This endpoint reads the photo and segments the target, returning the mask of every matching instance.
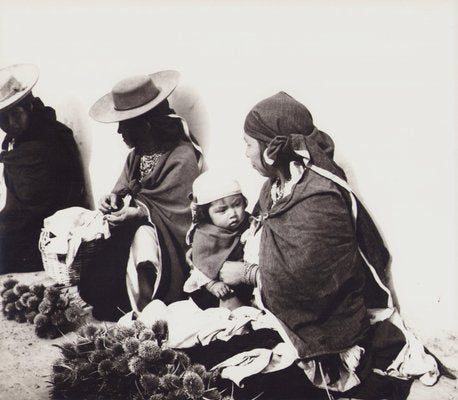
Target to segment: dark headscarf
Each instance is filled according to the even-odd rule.
[[[246,117],[244,128],[246,134],[267,146],[266,154],[274,163],[280,159],[294,159],[294,151],[308,150],[312,162],[316,165],[332,172],[345,179],[344,171],[333,161],[334,149],[334,143],[330,136],[314,127],[312,115],[305,106],[283,91],[272,96],[257,103]]]

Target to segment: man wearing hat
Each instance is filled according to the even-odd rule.
[[[122,315],[119,310],[126,312],[132,309],[141,311],[153,298],[159,298],[167,304],[184,298],[183,284],[190,271],[185,261],[185,235],[191,223],[191,214],[187,195],[191,190],[191,185],[199,172],[200,149],[191,136],[184,120],[176,115],[169,105],[167,98],[177,86],[179,75],[177,71],[162,71],[149,75],[135,76],[123,80],[114,86],[111,92],[101,98],[91,107],[90,116],[99,122],[118,123],[118,130],[127,146],[132,149],[128,156],[122,173],[112,191],[99,201],[99,210],[104,213],[111,226],[111,237],[104,242],[93,263],[82,269],[79,287],[81,297],[93,306],[93,314],[97,319],[113,320]]]
[[[0,161],[3,165],[3,175],[6,188],[6,203],[0,214],[0,273],[33,271],[42,269],[41,257],[38,248],[38,241],[44,218],[48,217],[58,210],[72,206],[84,204],[85,198],[83,173],[78,150],[71,130],[56,120],[55,110],[45,106],[39,98],[33,96],[31,92],[38,79],[39,72],[36,66],[29,64],[19,64],[0,69],[0,128],[6,135],[3,141],[0,156]]]

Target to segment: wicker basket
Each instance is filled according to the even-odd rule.
[[[96,253],[99,245],[104,239],[97,239],[87,242],[85,241],[81,242],[73,262],[70,266],[66,266],[65,257],[67,256],[49,252],[47,246],[50,241],[50,231],[43,229],[40,235],[39,247],[42,257],[43,266],[46,273],[58,283],[66,285],[76,285],[79,281],[82,265],[88,263]]]

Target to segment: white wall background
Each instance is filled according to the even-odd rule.
[[[0,66],[31,61],[41,68],[41,77],[34,93],[58,110],[59,117],[71,125],[83,145],[95,199],[110,190],[121,168],[126,152],[116,132],[117,126],[99,124],[89,119],[87,112],[92,103],[111,89],[114,83],[129,75],[171,68],[182,72],[182,83],[174,100],[186,99],[183,111],[188,114],[193,130],[205,138],[208,165],[232,171],[241,181],[251,201],[255,201],[261,180],[245,160],[242,133],[244,116],[256,102],[280,90],[285,90],[308,106],[314,116],[316,125],[334,138],[337,149],[336,159],[343,164],[350,176],[350,182],[374,216],[391,252],[394,283],[407,322],[421,336],[439,336],[458,332],[458,258],[457,171],[458,21],[457,2],[451,0],[417,1],[249,1],[109,1],[45,1],[3,0],[0,5]]]

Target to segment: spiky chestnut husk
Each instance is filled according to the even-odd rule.
[[[182,388],[182,384],[181,380],[177,375],[171,374],[169,374],[171,373],[163,375],[160,379],[160,388],[164,391],[174,391],[174,390]]]
[[[15,302],[9,302],[4,306],[3,310],[5,314],[8,313],[17,313],[17,308],[15,306]]]
[[[31,297],[27,299],[27,306],[30,311],[38,311],[38,307],[41,302],[41,300],[38,296],[34,295],[31,296]]]
[[[95,365],[88,362],[81,362],[77,364],[76,365],[76,372],[78,376],[86,377],[90,374],[96,370],[96,369]]]
[[[28,292],[30,291],[30,290],[29,286],[24,284],[18,284],[13,287],[13,289],[14,293],[19,297],[23,296],[21,295]]]
[[[153,331],[149,329],[144,329],[146,330],[141,331],[138,337],[140,341],[151,340],[155,340],[155,336]]]
[[[28,299],[32,297],[34,295],[30,292],[25,292],[27,293],[22,294],[19,300],[21,300],[20,301],[24,307],[28,307]]]
[[[16,300],[14,303],[17,310],[20,311],[24,310],[25,308],[21,301],[20,300]]]
[[[160,383],[160,379],[155,374],[151,374],[147,373],[148,374],[143,374],[140,378],[140,384],[145,391],[147,395],[152,395],[159,387]]]
[[[60,359],[59,359],[52,364],[52,370],[54,373],[58,373],[65,372],[71,369],[72,369],[64,360]]]
[[[63,311],[61,310],[55,310],[54,313],[51,314],[50,319],[51,323],[55,326],[61,328],[68,322]]]
[[[97,367],[97,370],[100,376],[105,377],[109,375],[110,375],[113,370],[113,362],[110,360],[104,360],[100,362]]]
[[[155,362],[161,358],[161,348],[157,345],[155,341],[147,340],[149,341],[144,341],[139,343],[138,350],[138,355],[143,358],[151,362]]]
[[[86,338],[91,339],[93,340],[98,332],[99,330],[99,328],[95,325],[90,323],[83,327],[83,336]]]
[[[151,328],[155,335],[157,339],[161,340],[165,340],[168,334],[168,326],[166,321],[162,320],[158,320],[153,324],[152,328]]]
[[[82,338],[81,337],[77,339],[75,347],[76,347],[77,352],[81,354],[89,352],[94,350],[94,343],[90,339]]]
[[[38,311],[42,314],[46,315],[50,315],[54,310],[54,306],[53,305],[49,300],[45,298],[40,303],[38,307]]]
[[[67,319],[70,323],[77,323],[79,322],[81,317],[80,312],[76,307],[71,306],[64,311],[64,312]]]
[[[26,318],[24,314],[22,313],[17,313],[14,318],[16,322],[21,323],[22,323],[26,322]]]
[[[36,311],[31,311],[25,314],[25,315],[28,323],[33,324],[34,318],[36,317],[37,313]]]
[[[102,337],[98,337],[94,338],[94,346],[96,350],[105,350],[106,347],[104,338]]]
[[[58,387],[62,387],[67,385],[70,377],[69,371],[60,371],[62,372],[54,373],[52,376],[52,382],[54,386]]]
[[[41,327],[35,326],[35,333],[38,337],[42,338],[46,338],[47,336],[48,326],[45,326]]]
[[[42,298],[45,290],[45,286],[42,284],[37,284],[30,287],[30,290],[32,293],[40,298]]]
[[[17,283],[18,285],[18,280],[10,278],[4,281],[3,282],[3,286],[8,289],[12,289]]]
[[[200,376],[196,372],[187,371],[183,376],[183,387],[187,394],[193,399],[199,399],[203,395],[205,391],[205,387],[203,382]]]
[[[49,339],[54,339],[61,336],[61,333],[56,326],[52,326],[47,327],[46,333],[46,337]]]
[[[134,337],[135,335],[135,331],[133,328],[127,327],[117,326],[113,331],[113,335],[116,339],[120,341],[127,338]]]
[[[104,360],[107,360],[109,357],[110,353],[104,350],[96,350],[87,355],[90,362],[98,364],[99,363]]]
[[[138,335],[142,331],[146,329],[148,329],[146,325],[141,321],[139,320],[135,320],[132,325],[132,327],[136,332]]]
[[[133,354],[137,353],[140,344],[139,340],[134,337],[129,337],[124,340],[122,344],[123,346],[124,351],[129,354]]]
[[[124,349],[121,343],[114,343],[111,348],[111,350],[114,356],[119,356],[123,354],[124,354]]]
[[[126,374],[130,373],[128,362],[128,358],[124,356],[120,356],[116,358],[115,359],[113,363],[114,370],[119,374],[124,375],[128,375]]]
[[[14,293],[13,289],[9,289],[5,291],[3,295],[3,300],[9,303],[17,301],[20,298]]]
[[[16,311],[8,312],[5,314],[8,321],[9,320],[14,320],[17,313],[17,309]]]
[[[56,307],[57,308],[63,310],[67,308],[69,304],[70,300],[68,297],[69,296],[60,296],[56,301],[55,305]]]
[[[40,313],[38,313],[35,317],[33,322],[37,328],[42,328],[49,325],[50,323],[49,317]]]
[[[59,346],[62,353],[63,357],[69,360],[73,360],[78,357],[78,352],[77,354],[76,348],[74,344],[70,342],[66,342]]]
[[[179,365],[181,365],[183,369],[187,369],[191,364],[191,361],[189,357],[186,353],[180,351],[176,351],[176,359]]]
[[[128,362],[129,370],[133,373],[138,376],[143,374],[143,373],[147,372],[147,369],[145,363],[143,359],[137,356],[132,356],[129,360]]]
[[[51,287],[47,287],[44,291],[44,298],[48,299],[52,304],[55,304],[60,297],[61,295],[60,289],[54,286],[49,286]]]
[[[170,349],[166,348],[168,349],[163,349],[160,356],[164,363],[169,364],[173,364],[175,361],[177,357],[176,351],[172,349]]]
[[[203,379],[204,379],[207,373],[205,366],[201,365],[203,364],[196,364],[198,363],[190,365],[187,369],[187,371],[195,372],[196,373]]]

